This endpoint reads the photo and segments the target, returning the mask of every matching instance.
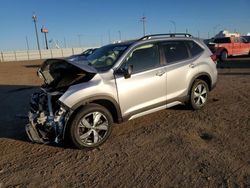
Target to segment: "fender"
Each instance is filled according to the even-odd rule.
[[[116,100],[109,96],[103,95],[97,95],[99,96],[95,96],[88,98],[87,98],[79,102],[70,108],[68,113],[66,116],[66,118],[63,130],[63,140],[65,139],[67,127],[68,127],[68,124],[74,114],[75,111],[81,107],[85,105],[93,102],[101,105],[105,107],[107,106],[100,104],[100,101],[104,101],[108,102],[113,105],[110,107],[114,107],[115,109],[108,109],[113,117],[116,116],[117,116],[116,119],[113,120],[118,123],[122,123],[124,121],[122,116],[120,107]],[[113,110],[113,112],[111,111]],[[115,113],[117,114],[114,114]]]
[[[108,102],[113,105],[110,107],[114,107],[115,109],[112,108],[112,109],[107,109],[110,110],[112,115],[115,115],[113,114],[112,114],[112,110],[115,110],[115,112],[117,116],[117,121],[118,123],[122,122],[123,119],[122,116],[120,107],[117,101],[111,97],[106,95],[96,95],[98,96],[93,96],[85,99],[79,102],[72,106],[70,110],[72,111],[72,114],[80,107],[92,102],[96,102],[98,104],[103,105],[99,102],[101,101],[105,101]],[[105,105],[102,106],[106,107]]]

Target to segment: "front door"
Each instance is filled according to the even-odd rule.
[[[123,116],[129,117],[156,107],[162,106],[166,104],[166,75],[164,67],[162,67],[160,61],[159,48],[157,44],[145,44],[135,48],[128,56],[119,69],[132,65],[133,67],[133,71],[130,78],[125,78],[124,75],[115,73],[118,95],[120,105]]]

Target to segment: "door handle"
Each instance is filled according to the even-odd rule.
[[[166,73],[163,71],[158,71],[156,74],[156,76],[161,76]]]
[[[196,65],[192,63],[188,66],[191,68],[194,68]]]

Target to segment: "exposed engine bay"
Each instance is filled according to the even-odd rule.
[[[49,59],[44,62],[37,72],[40,78],[44,79],[44,85],[41,86],[41,90],[31,95],[30,110],[28,114],[29,120],[29,124],[26,125],[26,131],[30,140],[34,142],[41,143],[49,143],[54,142],[58,143],[62,140],[64,136],[64,132],[66,124],[71,112],[69,108],[60,103],[59,99],[67,90],[71,85],[75,85],[84,82],[88,81],[94,77],[95,73],[91,68],[86,68],[88,72],[81,68],[85,66],[76,62],[76,64],[67,62],[66,60],[60,59]]]

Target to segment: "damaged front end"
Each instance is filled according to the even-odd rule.
[[[39,92],[34,93],[31,98],[30,105],[30,110],[28,114],[29,120],[29,124],[26,125],[26,131],[30,140],[34,142],[41,143],[49,143],[54,142],[59,143],[63,138],[63,133],[65,122],[65,118],[68,111],[67,109],[63,107],[56,103],[61,95],[61,92],[49,92],[44,89]]]
[[[67,90],[70,86],[86,82],[93,78],[96,73],[92,68],[82,64],[70,62],[70,63],[65,60],[59,59],[49,59],[44,62],[41,67],[38,71],[38,75],[45,81],[44,85],[42,85],[41,90],[33,94],[32,94],[30,102],[30,111],[28,112],[29,122],[25,128],[28,136],[31,141],[38,143],[50,143],[54,142],[58,143],[63,140],[64,136],[65,127],[68,119],[71,113],[70,109],[62,103],[59,99]]]

